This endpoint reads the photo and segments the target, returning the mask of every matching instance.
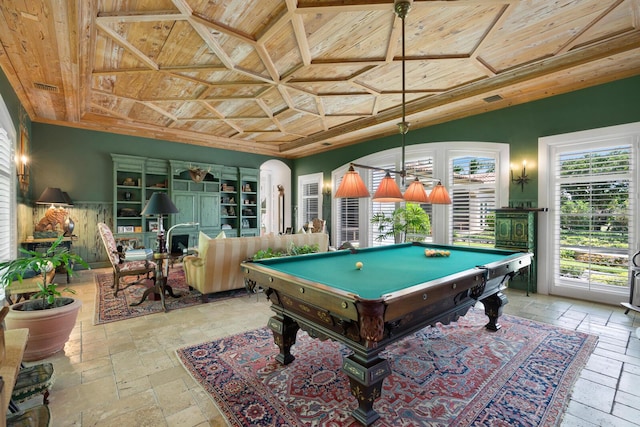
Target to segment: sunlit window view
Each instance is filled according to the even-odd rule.
[[[578,150],[559,154],[556,159],[556,202],[558,207],[556,245],[558,249],[556,274],[561,279],[574,285],[589,287],[628,286],[629,224],[630,213],[631,157],[631,146],[617,146],[587,150]]]

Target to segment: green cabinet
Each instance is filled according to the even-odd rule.
[[[495,225],[495,247],[502,249],[516,250],[529,252],[533,254],[532,263],[526,276],[522,286],[526,288],[527,292],[537,290],[537,248],[536,244],[537,236],[537,213],[542,209],[520,209],[504,208],[496,210]],[[510,285],[518,289],[518,280],[513,280]]]
[[[197,245],[199,231],[214,238],[222,229],[228,237],[260,235],[260,216],[258,190],[259,186],[259,170],[254,168],[242,168],[203,163],[156,159],[116,154],[112,154],[114,189],[113,217],[115,237],[136,239],[145,247],[154,247],[156,240],[157,220],[156,216],[142,217],[141,213],[153,192],[166,192],[180,211],[176,214],[168,215],[163,218],[163,228],[168,233],[171,228],[171,236],[182,234],[189,234],[189,246]]]
[[[221,229],[229,237],[235,237],[239,236],[239,211],[238,207],[239,203],[239,193],[238,170],[236,167],[228,167],[224,166],[221,171],[220,192],[221,201],[219,210],[220,214]]]
[[[218,165],[178,161],[170,161],[171,169],[170,183],[171,197],[179,212],[173,215],[171,222],[172,226],[176,226],[172,231],[172,235],[189,234],[189,246],[197,245],[199,231],[214,237],[219,232],[221,227],[219,214],[220,198],[220,176],[222,167]],[[190,172],[193,168],[208,172],[201,181],[195,181]]]
[[[162,192],[168,192],[168,161],[126,155],[112,154],[114,187],[113,204],[114,232],[117,237],[135,238],[139,240],[141,244],[146,245],[147,235],[155,236],[155,229],[158,225],[156,217],[142,217],[141,213],[152,194],[157,191]],[[169,220],[165,218],[165,229],[169,224]]]
[[[239,214],[240,228],[240,236],[258,236],[260,231],[260,216],[258,191],[259,187],[259,170],[251,168],[239,168],[240,193],[239,194],[240,210]]]

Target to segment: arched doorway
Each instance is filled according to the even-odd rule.
[[[291,170],[286,164],[279,160],[268,160],[261,165],[260,170],[261,227],[262,234],[274,233],[276,234],[285,232],[287,228],[292,226],[291,217]]]

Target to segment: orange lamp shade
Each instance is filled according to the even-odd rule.
[[[391,176],[389,172],[387,172],[385,177],[381,181],[379,186],[372,199],[375,202],[400,202],[404,200],[403,196],[400,189],[395,181]]]
[[[429,197],[432,204],[452,204],[451,199],[445,187],[439,182],[432,190]]]
[[[369,197],[370,194],[366,186],[362,180],[358,172],[354,170],[353,166],[350,166],[349,170],[345,174],[333,198],[358,198]]]
[[[423,203],[430,203],[430,199],[425,190],[423,185],[417,177],[411,183],[407,189],[404,194],[404,199],[406,202]]]

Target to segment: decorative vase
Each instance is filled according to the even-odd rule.
[[[71,303],[44,310],[24,310],[25,305],[39,301],[38,299],[25,301],[11,305],[10,310],[5,319],[7,329],[14,329],[25,328],[29,329],[29,336],[23,359],[25,361],[34,361],[43,359],[52,355],[63,349],[76,323],[77,316],[82,304],[81,300],[67,297],[57,298],[62,301],[71,301]]]
[[[66,218],[64,225],[64,236],[72,236],[75,225],[74,221],[69,217]]]

